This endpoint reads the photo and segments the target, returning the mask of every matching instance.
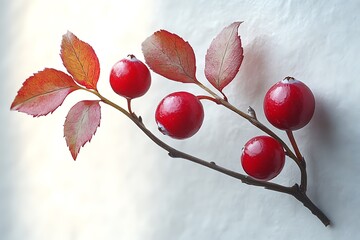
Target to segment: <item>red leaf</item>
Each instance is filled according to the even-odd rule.
[[[207,52],[205,59],[205,75],[208,80],[214,87],[220,91],[232,81],[235,77],[238,72],[243,59],[243,50],[240,37],[238,34],[238,29],[241,23],[242,22],[235,22],[230,25],[222,30],[216,37],[212,42]]]
[[[197,82],[195,74],[196,74],[196,64],[195,55],[193,50],[189,43],[185,41],[177,35],[164,30],[161,30],[156,32],[145,40],[142,44],[142,50],[147,64],[153,71],[169,79],[185,83],[192,83]]]
[[[100,66],[99,61],[95,52],[89,44],[84,42],[80,40],[72,33],[68,31],[67,33],[63,35],[61,46],[61,51],[60,55],[62,59],[64,65],[67,70],[74,78],[77,83],[89,89],[96,89],[96,88],[100,73]]]
[[[90,142],[91,139],[100,124],[101,114],[99,100],[85,100],[79,102],[72,107],[69,112],[66,118],[64,125],[64,134],[66,142],[68,147],[74,160],[76,159],[81,147],[85,145],[86,142]]]
[[[13,102],[10,109],[15,110],[29,114],[34,116],[42,116],[51,113],[57,109],[64,101],[68,94],[80,88],[74,81],[72,77],[61,71],[49,68],[45,68],[44,70],[37,73],[27,79],[23,84]]]

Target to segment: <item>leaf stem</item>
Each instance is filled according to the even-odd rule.
[[[224,92],[222,91],[219,92],[222,94],[224,101],[228,101],[228,99]]]

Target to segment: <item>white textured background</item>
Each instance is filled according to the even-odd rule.
[[[113,1],[65,0],[59,1],[37,0],[0,0],[1,35],[0,126],[1,130],[0,163],[0,239],[9,240],[69,239],[74,240],[107,239],[151,240],[188,239],[356,239],[360,232],[360,165],[359,161],[360,121],[360,67],[360,1],[321,0],[317,1],[288,1],[184,0],[180,1],[152,0]],[[108,83],[108,75],[112,65],[130,52],[143,59],[140,45],[146,37],[161,28],[177,33],[192,44],[197,55],[198,77],[204,82],[203,67],[206,50],[214,36],[224,27],[238,20],[245,22],[240,28],[245,54],[244,62],[236,79],[225,91],[233,104],[244,110],[250,105],[257,110],[260,119],[264,119],[262,111],[262,98],[267,89],[277,81],[289,75],[304,81],[315,92],[317,107],[312,123],[295,134],[308,163],[309,196],[332,220],[333,226],[325,228],[320,221],[292,197],[258,188],[246,186],[235,180],[185,161],[173,159],[151,142],[125,117],[102,104],[102,123],[93,140],[82,149],[77,162],[73,162],[63,137],[63,122],[69,108],[79,100],[93,97],[78,92],[71,95],[55,113],[45,117],[33,118],[24,114],[8,111],[11,103],[23,81],[33,73],[48,66],[64,70],[59,55],[61,37],[68,29],[93,46],[100,60],[102,70],[99,88],[103,94],[123,105],[124,101],[112,92]],[[205,101],[206,114],[204,126],[195,137],[186,141],[173,141],[157,133],[153,115],[157,102],[170,91],[185,90],[201,93],[195,86],[173,83],[153,74],[153,84],[146,97],[134,101],[134,109],[157,135],[180,149],[241,172],[239,157],[242,145],[251,137],[261,133],[247,122],[211,103]],[[282,184],[291,185],[299,179],[298,169],[288,160],[283,173],[274,180]]]

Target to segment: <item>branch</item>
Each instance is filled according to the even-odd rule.
[[[313,214],[317,216],[322,223],[326,226],[330,225],[331,223],[328,217],[312,202],[306,194],[307,193],[300,188],[299,185],[295,184],[292,188],[293,192],[290,194],[293,196],[298,200],[303,203],[304,206],[310,210]]]
[[[285,149],[286,155],[290,157],[296,163],[300,170],[301,176],[301,188],[306,191],[307,179],[306,166],[305,162],[298,158],[297,156],[283,140],[276,134],[257,119],[254,109],[250,108],[250,113],[248,114],[238,109],[227,101],[223,99],[215,93],[210,89],[198,81],[196,84],[202,88],[215,98],[217,103],[223,105],[223,106],[249,121],[253,125],[275,139],[280,142],[284,149]]]
[[[172,147],[161,140],[152,133],[144,124],[141,117],[137,117],[135,113],[130,113],[123,108],[111,101],[101,95],[98,91],[94,90],[90,90],[83,88],[84,90],[92,93],[99,97],[101,101],[110,106],[118,110],[129,118],[133,123],[137,125],[142,132],[147,136],[156,144],[163,149],[167,151],[170,157],[175,158],[181,158],[209,168],[226,175],[239,180],[243,183],[254,186],[262,187],[266,189],[291,195],[293,196],[301,202],[315,215],[322,221],[325,226],[329,225],[330,221],[322,211],[307,197],[306,192],[301,189],[297,184],[291,187],[287,187],[276,183],[264,181],[260,181],[250,177],[217,165],[215,162],[209,162],[186,153],[178,150]]]

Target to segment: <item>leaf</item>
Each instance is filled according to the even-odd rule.
[[[161,30],[156,32],[145,40],[142,44],[142,50],[147,64],[153,71],[169,79],[180,82],[187,83],[192,83],[197,82],[195,74],[196,74],[196,61],[194,52],[190,44],[177,35],[164,30]]]
[[[72,33],[69,31],[63,35],[61,46],[61,51],[60,55],[62,59],[64,65],[67,70],[74,78],[77,83],[89,89],[96,89],[100,73],[100,66],[98,58],[94,50],[89,44],[84,42],[80,40]]]
[[[64,136],[68,147],[74,160],[76,159],[81,147],[85,145],[86,142],[90,142],[91,139],[100,125],[101,114],[101,110],[99,100],[85,100],[79,102],[72,107],[69,111],[64,124]]]
[[[72,92],[80,88],[74,81],[72,77],[61,71],[49,68],[45,68],[44,70],[37,73],[27,79],[23,84],[13,102],[10,109],[15,110],[29,114],[35,116],[33,117],[46,115],[56,110],[63,102],[67,96]]]
[[[222,92],[222,89],[230,83],[235,77],[238,72],[243,59],[243,50],[240,37],[238,34],[238,29],[241,23],[242,22],[235,22],[230,25],[222,30],[211,43],[206,55],[205,60],[205,75],[209,82],[217,89]]]

